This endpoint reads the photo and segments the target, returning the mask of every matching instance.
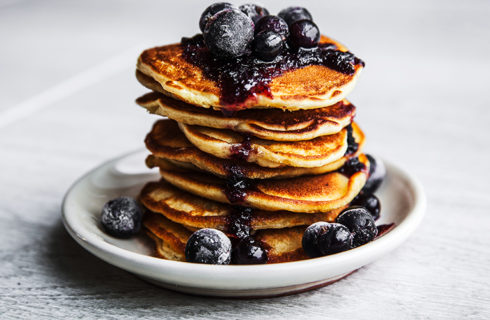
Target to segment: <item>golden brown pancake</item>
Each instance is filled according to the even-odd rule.
[[[230,129],[234,131],[252,135],[266,140],[285,141],[296,141],[309,140],[320,136],[338,133],[343,128],[350,124],[355,114],[355,107],[346,100],[341,101],[328,107],[290,112],[278,109],[262,110],[245,110],[237,112],[230,116],[225,116],[222,112],[196,107],[156,92],[151,92],[137,99],[136,102],[151,113],[161,115],[188,125],[195,125],[220,129]]]
[[[288,110],[313,109],[332,105],[343,100],[353,88],[362,69],[362,65],[355,65],[355,74],[351,75],[341,73],[324,66],[316,65],[311,65],[306,67],[286,72],[272,80],[269,84],[270,94],[259,94],[248,99],[239,105],[234,107],[235,109],[258,108],[276,108]],[[183,56],[183,47],[179,43],[144,50],[138,59],[136,77],[142,84],[152,90],[157,91],[198,107],[220,109],[226,109],[230,107],[221,101],[221,90],[216,82],[206,77],[201,69],[186,60]],[[320,43],[333,43],[342,51],[348,51],[345,47],[330,38],[322,36]]]
[[[288,179],[276,180],[255,180],[244,192],[243,200],[238,204],[268,211],[284,210],[293,212],[318,213],[338,209],[350,203],[363,187],[368,176],[369,163],[365,155],[361,154],[358,159],[365,165],[365,169],[355,173],[350,178],[338,172],[334,172],[313,176],[306,176]],[[181,189],[208,199],[229,204],[226,180],[217,177],[213,175],[187,170],[178,171],[160,169],[163,178],[170,183]]]
[[[172,222],[161,215],[150,213],[146,214],[143,224],[146,229],[149,236],[155,241],[156,247],[157,255],[165,259],[181,261],[185,261],[185,245],[192,232],[180,225]],[[307,257],[302,248],[301,242],[305,227],[297,227],[293,228],[287,228],[275,230],[264,230],[258,231],[254,234],[254,238],[259,241],[267,252],[268,259],[267,263],[274,263],[294,261],[306,259]]]
[[[159,256],[170,260],[185,261],[185,256],[184,252],[186,243],[192,232],[180,225],[151,212],[147,212],[144,217],[143,224],[147,230],[147,234],[156,242],[156,251]]]
[[[169,120],[159,120],[154,125],[151,131],[147,136],[145,140],[146,146],[153,155],[147,158],[147,164],[150,168],[157,167],[170,170],[176,166],[198,170],[206,171],[221,177],[225,177],[229,175],[234,171],[240,172],[244,177],[252,179],[285,178],[306,175],[315,175],[336,170],[342,166],[349,157],[358,155],[362,149],[364,142],[364,136],[361,130],[354,130],[353,134],[356,141],[359,145],[357,153],[349,156],[345,156],[338,160],[319,167],[307,168],[302,168],[287,166],[275,168],[268,168],[244,161],[218,158],[202,151],[190,143],[184,135],[179,129],[176,122]]]
[[[229,229],[229,225],[232,221],[233,207],[227,204],[220,203],[207,199],[199,197],[177,188],[162,179],[161,181],[155,182],[151,182],[145,185],[140,193],[139,200],[150,211],[164,215],[168,219],[183,226],[193,228],[214,228],[225,232]],[[314,214],[308,214],[279,211],[272,212],[270,211],[254,210],[250,222],[251,230],[274,229],[285,228],[308,225],[318,221],[325,221],[332,222],[345,207],[336,210]]]
[[[257,163],[259,166],[273,168],[285,166],[299,167],[303,168],[320,167],[341,159],[346,153],[348,145],[348,130],[344,129],[338,133],[331,135],[321,136],[311,140],[290,142],[265,140],[258,138],[251,137],[247,138],[231,130],[217,129],[199,126],[190,126],[185,124],[179,123],[179,127],[191,143],[201,150],[217,157],[226,159],[237,158],[242,158],[248,162]],[[360,128],[353,122],[352,127],[354,131],[359,132]]]

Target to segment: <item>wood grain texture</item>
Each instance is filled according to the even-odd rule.
[[[0,319],[102,318],[113,319],[153,318],[176,319],[277,319],[287,317],[292,319],[339,318],[368,319],[490,319],[490,172],[490,94],[487,76],[490,72],[490,19],[490,3],[482,1],[411,1],[403,2],[358,0],[341,2],[303,1],[303,5],[311,9],[322,31],[342,41],[367,62],[366,69],[350,98],[359,108],[358,122],[366,133],[369,150],[411,169],[423,181],[428,197],[428,212],[422,225],[406,243],[389,255],[331,286],[299,295],[272,299],[243,301],[187,296],[155,287],[90,255],[74,242],[63,229],[60,219],[60,204],[65,191],[81,175],[104,160],[142,146],[144,136],[155,119],[134,104],[134,99],[146,91],[134,79],[134,59],[127,61],[127,67],[101,78],[25,117],[0,128]],[[197,32],[197,19],[205,4],[197,1],[176,3],[141,1],[93,1],[12,1],[0,7],[0,36],[2,43],[0,66],[0,115],[70,77],[139,43],[163,44]],[[282,1],[264,1],[273,13],[287,5]]]

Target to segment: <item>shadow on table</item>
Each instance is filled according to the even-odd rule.
[[[241,300],[215,298],[187,295],[164,289],[148,283],[127,272],[112,266],[87,252],[72,239],[59,221],[51,228],[46,236],[47,254],[38,257],[40,263],[46,266],[46,272],[51,278],[63,295],[73,298],[79,297],[92,300],[97,298],[97,304],[101,304],[105,308],[130,309],[134,311],[146,312],[150,310],[157,311],[163,307],[166,313],[178,312],[182,316],[209,312],[212,305],[214,310],[229,311],[231,307],[239,315],[241,307],[244,313],[250,308],[250,303],[259,308],[271,303],[271,299],[259,299],[249,300],[246,304]],[[282,298],[273,298],[272,301],[280,302],[288,297]],[[309,292],[301,295],[307,297]]]

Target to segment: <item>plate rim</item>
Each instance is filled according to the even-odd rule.
[[[413,198],[413,206],[404,219],[392,230],[374,241],[354,249],[328,256],[298,261],[259,265],[215,265],[199,264],[167,260],[124,249],[108,242],[93,233],[86,234],[80,226],[73,226],[67,208],[78,187],[94,172],[120,160],[140,152],[145,149],[138,149],[105,161],[90,170],[77,179],[68,189],[61,204],[61,213],[63,224],[72,238],[86,250],[108,263],[125,270],[171,284],[201,288],[226,289],[256,289],[296,285],[317,280],[318,277],[305,276],[291,277],[291,274],[297,275],[298,271],[328,267],[331,274],[341,269],[341,273],[347,271],[341,267],[352,260],[364,261],[356,269],[375,260],[393,250],[406,240],[419,225],[425,214],[427,202],[423,186],[416,177],[403,167],[392,163],[382,158],[388,172],[394,172],[396,176],[401,176],[407,183]],[[262,283],[256,283],[252,286],[250,280],[260,279],[267,279]],[[198,282],[192,282],[188,279],[193,279],[200,275]],[[241,274],[242,279],[237,279],[236,274]]]

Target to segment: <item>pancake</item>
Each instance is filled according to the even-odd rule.
[[[326,165],[342,158],[346,153],[348,145],[348,130],[344,129],[338,133],[331,135],[322,136],[311,140],[290,142],[265,140],[252,137],[245,137],[238,133],[228,130],[211,128],[199,126],[192,126],[179,123],[180,128],[190,142],[203,151],[220,158],[229,159],[241,159],[248,162],[257,163],[259,166],[273,168],[284,166],[300,167],[305,168],[318,167]],[[354,122],[352,125],[353,131],[359,132],[361,130]]]
[[[143,224],[147,230],[147,234],[155,241],[157,255],[165,259],[181,261],[185,261],[185,245],[192,232],[180,225],[172,222],[160,215],[152,213],[148,213],[145,217]],[[267,252],[268,259],[267,263],[274,263],[294,261],[306,259],[307,257],[302,248],[301,242],[305,227],[297,227],[295,228],[287,228],[275,230],[262,230],[255,233],[254,238],[259,241]]]
[[[156,252],[158,256],[166,259],[180,261],[185,261],[185,245],[192,232],[182,226],[151,212],[146,212],[144,218],[143,225],[147,230],[147,234],[156,242]]]
[[[364,169],[353,174],[349,177],[337,171],[320,175],[299,177],[283,180],[257,180],[241,183],[242,189],[235,189],[236,181],[232,183],[232,188],[227,188],[229,182],[213,175],[187,170],[160,170],[162,177],[168,182],[181,189],[208,199],[224,203],[231,203],[228,198],[232,199],[233,203],[269,211],[276,211],[281,210],[304,213],[319,213],[341,208],[351,202],[361,190],[368,178],[369,162],[363,153],[358,159],[364,164]]]
[[[232,106],[233,109],[262,108],[276,108],[288,110],[313,109],[332,105],[343,100],[353,88],[363,67],[360,63],[354,66],[355,72],[351,75],[342,73],[321,65],[311,65],[286,72],[274,78],[268,85],[268,89],[261,93],[254,94],[247,99]],[[148,49],[142,52],[137,61],[137,70],[136,74],[138,81],[151,90],[159,92],[198,107],[230,110],[230,103],[224,102],[222,98],[223,89],[216,82],[205,76],[203,70],[185,59],[183,55],[183,48],[180,43]],[[333,43],[340,51],[347,51],[347,49],[339,43],[322,35],[320,43]]]
[[[226,232],[229,228],[233,220],[234,211],[232,206],[199,197],[181,190],[162,180],[158,182],[151,182],[145,185],[140,193],[139,200],[150,211],[164,215],[168,219],[183,226],[193,228],[214,228]],[[325,221],[332,222],[345,207],[336,210],[314,214],[295,213],[284,211],[271,212],[271,211],[254,210],[250,220],[250,226],[252,230],[272,229],[276,229],[307,225],[311,224],[318,221]]]
[[[222,112],[196,107],[156,92],[151,92],[137,99],[136,102],[151,113],[161,115],[188,125],[195,125],[220,129],[230,129],[234,131],[256,136],[262,139],[280,141],[296,141],[309,140],[320,136],[338,133],[343,128],[350,124],[355,114],[355,107],[346,100],[341,101],[331,106],[322,108],[289,112],[277,109],[263,110],[245,110],[237,112],[230,116],[225,116]]]
[[[352,155],[344,156],[338,160],[319,167],[305,168],[301,168],[288,166],[273,168],[268,168],[241,160],[235,160],[218,158],[202,151],[190,143],[181,131],[180,131],[176,122],[169,120],[158,120],[154,125],[151,131],[147,136],[145,140],[146,147],[153,154],[148,157],[146,162],[149,167],[158,167],[170,170],[176,166],[196,170],[202,170],[224,178],[235,172],[239,172],[245,177],[251,179],[284,178],[294,177],[304,175],[315,175],[336,170],[342,166],[349,157],[356,156],[361,152],[364,141],[364,136],[361,130],[354,130],[353,135],[356,141],[359,145],[357,153]]]

